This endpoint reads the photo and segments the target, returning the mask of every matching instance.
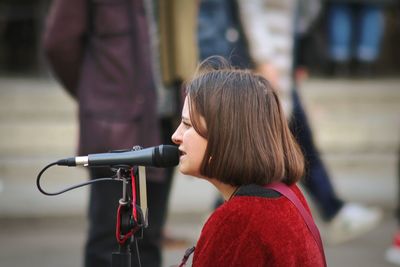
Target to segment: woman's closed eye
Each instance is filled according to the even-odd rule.
[[[181,122],[185,128],[189,128],[192,127],[192,123],[191,125],[190,121],[186,120],[182,120]]]

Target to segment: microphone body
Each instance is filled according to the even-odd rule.
[[[68,166],[86,166],[90,167],[103,166],[115,166],[119,165],[136,166],[170,167],[176,166],[179,162],[179,151],[176,146],[168,145],[159,145],[161,146],[147,148],[139,150],[135,150],[122,152],[100,153],[96,154],[90,154],[87,156],[81,156],[64,159],[57,162],[57,165]]]

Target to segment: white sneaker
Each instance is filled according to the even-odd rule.
[[[392,246],[386,251],[385,258],[387,261],[393,264],[398,265],[400,266],[400,231],[398,231],[394,236]]]
[[[362,205],[354,203],[346,203],[340,210],[337,215],[333,218],[329,224],[328,234],[330,242],[336,244],[348,241],[357,237],[373,229],[382,220],[383,214],[381,210],[377,208],[372,208],[366,207]]]

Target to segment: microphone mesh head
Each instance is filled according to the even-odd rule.
[[[179,164],[179,152],[178,147],[171,145],[161,145],[157,147],[156,146],[154,157],[154,166],[159,167],[165,167],[165,168],[169,167],[173,167]]]

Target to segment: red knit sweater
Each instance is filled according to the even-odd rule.
[[[291,266],[312,267],[324,266],[322,257],[317,244],[296,207],[285,197],[274,191],[253,185],[240,188],[233,198],[217,209],[210,217],[204,226],[194,254],[193,263],[194,267],[253,266],[272,266],[287,267]],[[297,186],[293,185],[291,188],[299,198],[309,212],[310,210],[303,195]]]

